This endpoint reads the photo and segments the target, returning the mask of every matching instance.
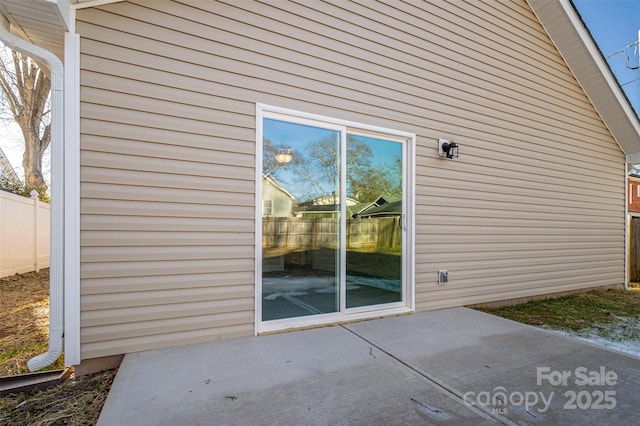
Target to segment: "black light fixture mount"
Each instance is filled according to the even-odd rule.
[[[439,139],[438,142],[439,155],[445,157],[449,159],[458,158],[458,145],[450,140],[443,139]]]

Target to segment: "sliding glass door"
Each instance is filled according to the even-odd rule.
[[[320,323],[340,320],[351,313],[372,312],[386,309],[407,307],[407,222],[406,171],[408,138],[403,135],[386,134],[335,122],[265,113],[260,122],[262,141],[261,201],[260,216],[262,233],[260,275],[260,322],[292,321],[298,318]]]

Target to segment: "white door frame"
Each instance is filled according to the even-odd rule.
[[[415,134],[333,118],[257,103],[256,108],[256,142],[255,245],[255,334],[343,322],[382,316],[415,312],[415,274],[414,270],[415,224],[414,202],[415,196]],[[262,321],[262,213],[263,121],[264,117],[298,124],[302,124],[340,131],[343,139],[350,133],[394,140],[403,142],[403,211],[405,215],[403,222],[404,233],[403,244],[403,297],[402,302],[346,309],[345,304],[345,261],[344,246],[346,242],[345,221],[341,220],[341,233],[340,284],[341,300],[339,312],[267,321]],[[341,191],[341,217],[344,218],[346,213],[345,192]],[[342,169],[346,167],[346,154],[342,152]],[[346,178],[343,172],[341,186],[346,187]],[[341,150],[346,151],[345,140],[341,140]]]

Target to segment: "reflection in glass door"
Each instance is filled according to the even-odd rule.
[[[263,166],[262,189],[263,212],[262,263],[262,321],[336,312],[340,310],[340,156],[341,136],[339,131],[300,124],[265,119],[263,123]]]
[[[262,284],[261,300],[262,322],[325,314],[329,315],[405,306],[404,259],[405,203],[403,199],[405,139],[394,140],[349,129],[343,125],[299,119],[289,121],[265,117],[262,121]]]
[[[401,142],[348,134],[346,171],[347,177],[347,191],[358,203],[348,207],[346,253],[346,308],[351,308],[400,302],[403,300],[402,276],[403,272],[402,250],[403,244],[402,232],[404,215],[402,191],[403,185],[403,146]]]

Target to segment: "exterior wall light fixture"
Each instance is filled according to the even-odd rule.
[[[449,159],[458,158],[458,145],[451,141],[443,139],[438,139],[438,145],[439,155],[445,157]]]
[[[283,149],[279,149],[277,153],[275,154],[275,158],[278,163],[288,163],[292,160],[293,156],[292,149],[288,148],[281,148]]]

